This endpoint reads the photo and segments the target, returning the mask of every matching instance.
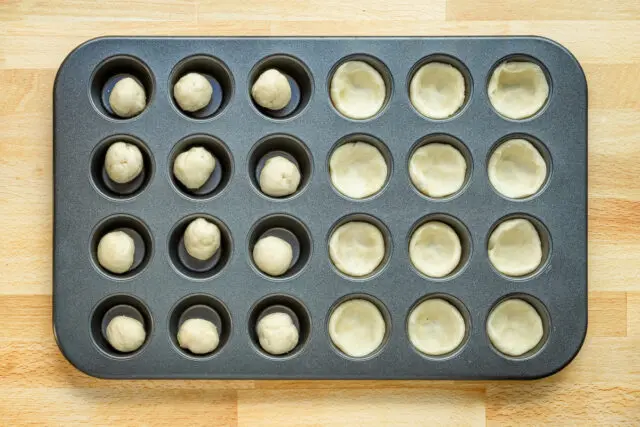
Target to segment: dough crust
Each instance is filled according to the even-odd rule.
[[[435,62],[431,62],[420,67],[413,77],[410,84],[410,99],[414,107],[423,115],[429,118],[436,119],[444,119],[450,117],[460,110],[465,101],[465,81],[461,72],[455,67],[447,63]]]
[[[494,267],[503,274],[516,277],[523,276],[532,272],[538,268],[542,260],[542,247],[540,237],[534,225],[528,220],[521,218],[504,221],[498,225],[489,238],[488,249],[489,258]]]
[[[99,264],[104,268],[112,273],[121,274],[126,273],[130,269],[134,262],[135,246],[134,240],[126,233],[122,231],[114,231],[106,234],[100,239],[97,249],[97,256]]]
[[[191,72],[181,77],[174,86],[173,90],[174,98],[182,110],[189,112],[193,112],[201,109],[205,107],[210,103],[213,91],[212,87],[207,78],[200,74]]]
[[[511,139],[501,144],[492,154],[488,164],[488,175],[491,183],[498,192],[507,197],[514,198],[523,198],[535,194],[545,182],[547,174],[547,166],[545,160],[535,147],[529,141],[522,139]]]
[[[460,262],[462,250],[459,237],[452,227],[440,221],[429,221],[416,229],[412,235],[409,246],[409,253],[411,262],[419,271],[427,276],[437,278],[444,277],[453,272]]]
[[[289,270],[293,257],[293,250],[290,244],[284,240],[274,236],[269,236],[258,239],[253,249],[253,259],[257,267],[263,272],[271,276],[281,276]]]
[[[106,327],[106,336],[107,340],[112,347],[118,351],[125,353],[133,352],[142,346],[146,337],[146,333],[143,324],[139,321],[130,317],[121,315],[113,318]]]
[[[184,321],[180,327],[177,335],[177,339],[180,347],[188,350],[192,353],[200,355],[210,353],[218,347],[219,343],[219,334],[215,325],[211,322],[207,320],[198,318],[192,318]]]
[[[127,183],[133,180],[142,172],[144,164],[142,154],[139,148],[133,144],[122,142],[114,142],[108,149],[105,156],[105,169],[110,179],[117,183],[122,184]]]
[[[289,314],[281,312],[274,312],[263,317],[258,323],[256,329],[260,345],[267,353],[274,355],[281,355],[289,352],[297,346],[299,339],[299,332],[292,320]]]
[[[505,61],[497,67],[493,73],[488,86],[488,93],[490,101],[497,112],[508,118],[515,119],[524,119],[537,113],[546,103],[549,93],[549,86],[545,75],[540,66],[532,62],[512,61]]]
[[[385,82],[380,74],[374,67],[363,61],[348,61],[339,66],[332,77],[330,87],[330,96],[333,104],[340,113],[349,118],[356,119],[367,119],[379,112],[385,102],[386,94]]]
[[[274,197],[281,197],[290,195],[296,192],[301,180],[301,174],[297,167],[294,163],[282,156],[276,156],[268,159],[265,163],[260,173],[259,180],[260,190],[267,195]]]
[[[292,94],[290,85],[285,75],[276,69],[268,69],[260,75],[251,88],[251,94],[255,102],[262,107],[271,110],[279,110],[287,106],[291,99]]]
[[[216,251],[220,248],[221,240],[220,230],[217,225],[202,218],[197,218],[191,222],[187,227],[184,234],[184,242],[185,248],[189,255],[200,260],[207,260],[213,256]]]
[[[385,254],[385,242],[381,231],[375,226],[367,222],[351,221],[340,226],[332,233],[329,243],[329,251],[331,260],[338,270],[349,276],[358,277],[366,276],[371,273],[379,266],[383,259]]]
[[[117,82],[114,86],[109,96],[109,103],[112,110],[117,116],[124,118],[129,118],[137,115],[145,109],[146,105],[146,96],[144,88],[137,81],[130,77],[125,77]]]
[[[416,349],[425,354],[433,356],[440,356],[451,352],[458,348],[464,339],[466,328],[463,317],[456,307],[444,299],[438,298],[432,298],[422,302],[411,311],[408,321],[408,335],[411,342]]]
[[[491,312],[488,318],[486,327],[489,338],[495,347],[501,352],[510,356],[521,356],[536,347],[543,337],[543,325],[541,317],[535,308],[528,303],[520,299],[509,299],[497,305]]]
[[[343,144],[336,148],[331,155],[329,163],[331,182],[338,191],[348,197],[359,199],[368,197],[380,191],[387,180],[388,167],[384,158],[379,150],[373,145],[363,142],[353,142]]]
[[[195,146],[177,156],[174,162],[173,169],[174,174],[179,181],[186,187],[192,190],[196,190],[204,185],[211,175],[216,166],[215,158],[203,147],[199,146]]]
[[[445,143],[429,143],[417,149],[411,157],[409,164],[409,171],[412,182],[420,192],[427,196],[435,198],[445,197],[455,193],[461,189],[464,183],[466,174],[467,166],[466,161],[462,154],[454,147]]]
[[[369,301],[362,299],[352,299],[342,303],[331,313],[329,323],[329,334],[332,341],[342,352],[352,357],[364,357],[369,355],[379,348],[383,341],[386,330],[384,318],[376,305]]]

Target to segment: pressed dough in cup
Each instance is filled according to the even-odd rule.
[[[454,115],[464,104],[466,91],[465,82],[463,75],[457,68],[447,63],[435,62],[430,62],[420,67],[412,77],[410,85],[410,99],[414,107],[423,115],[429,118],[436,119],[445,119]]]
[[[369,275],[379,266],[383,259],[386,251],[384,238],[381,231],[375,225],[362,221],[352,221],[344,224],[335,229],[331,235],[329,242],[329,251],[331,260],[338,270],[347,275],[355,277],[360,277]]]
[[[367,119],[378,113],[384,104],[386,96],[386,87],[383,78],[375,68],[363,61],[349,61],[340,65],[333,74],[330,85],[330,92],[331,100],[336,109],[346,117],[354,119]]]
[[[526,275],[536,270],[540,265],[542,261],[542,246],[540,237],[535,227],[529,220],[522,218],[517,218],[504,221],[497,226],[490,236],[488,246],[488,252],[489,258],[494,267],[500,272],[508,276],[517,277]]]
[[[435,198],[442,198],[453,194],[459,191],[464,184],[466,175],[467,166],[466,161],[462,154],[455,148],[449,144],[434,142],[425,145],[417,149],[412,155],[409,162],[409,170],[411,181],[421,193],[427,196]]]
[[[512,139],[504,142],[493,151],[488,164],[488,174],[490,182],[499,193],[509,198],[525,198],[538,192],[546,180],[547,172],[546,162],[535,146],[525,139]]]
[[[385,320],[376,305],[366,299],[351,299],[342,303],[334,309],[330,316],[329,323],[329,335],[334,345],[347,355],[353,357],[366,357],[378,349],[383,342],[386,330]]]
[[[524,354],[530,351],[536,347],[542,339],[544,331],[542,320],[536,309],[530,304],[522,299],[512,298],[499,303],[491,312],[488,318],[486,327],[488,335],[493,345],[501,352],[507,355],[516,357]]]
[[[416,229],[411,236],[409,247],[409,253],[412,264],[422,273],[430,277],[439,278],[447,276],[459,265],[462,252],[460,238],[452,227],[440,221],[429,221]]]
[[[426,355],[439,356],[450,353],[459,347],[465,337],[466,329],[464,318],[455,306],[441,298],[430,298],[417,305],[410,313],[407,326],[409,339],[415,348]]]
[[[537,113],[545,104],[549,95],[549,85],[544,72],[537,63],[523,61],[504,61],[494,71],[488,85],[488,94],[491,103],[498,113],[508,118],[515,119],[524,119]]]
[[[365,198],[375,194],[382,189],[387,179],[388,171],[388,166],[381,152],[374,146],[365,142],[351,142],[340,145],[332,153],[329,162],[330,175],[333,186],[341,193],[348,197],[359,199]]]

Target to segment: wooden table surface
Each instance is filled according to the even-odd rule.
[[[33,1],[0,0],[0,425],[48,424],[53,425],[93,424],[172,425],[402,424],[413,425],[629,424],[640,425],[640,129],[640,3],[636,0],[395,0],[272,0],[171,1],[167,0],[72,1],[52,0]],[[108,381],[91,378],[77,371],[60,355],[51,333],[52,262],[52,86],[57,68],[68,52],[84,40],[106,34],[117,35],[488,35],[533,34],[548,36],[566,45],[577,57],[586,71],[589,89],[589,329],[584,348],[570,366],[551,378],[530,382],[366,381]]]

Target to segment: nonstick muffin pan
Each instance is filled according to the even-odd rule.
[[[584,339],[587,321],[587,90],[584,74],[572,54],[554,42],[538,37],[396,38],[153,38],[100,38],[81,45],[66,58],[57,75],[54,92],[54,332],[63,354],[79,369],[93,376],[109,378],[189,378],[464,379],[537,378],[558,371],[576,355]],[[492,108],[486,90],[493,68],[506,59],[535,61],[544,69],[551,90],[547,102],[537,114],[525,120],[507,120]],[[531,139],[548,163],[548,177],[542,189],[532,197],[514,201],[498,194],[488,181],[487,164],[492,150],[508,136]],[[355,140],[370,141],[380,147],[390,169],[387,181],[380,193],[362,200],[348,199],[331,186],[327,159],[337,144]],[[407,319],[411,308],[428,296],[441,296],[459,308],[468,329],[460,348],[441,357],[424,356],[411,345],[407,335]],[[332,343],[328,333],[328,318],[335,305],[353,296],[370,300],[379,308],[387,324],[383,345],[371,355],[360,360],[343,355]],[[368,120],[353,120],[343,117],[333,106],[328,93],[332,73],[344,59],[361,59],[378,69],[388,88],[383,110]],[[462,110],[447,120],[431,120],[419,114],[408,99],[410,77],[421,64],[434,59],[454,64],[463,74],[468,89]],[[469,166],[463,190],[442,200],[421,195],[412,184],[408,172],[409,157],[423,142],[444,141],[460,148]],[[543,262],[536,272],[521,278],[510,278],[495,271],[486,254],[489,235],[499,222],[510,217],[531,218],[542,239]],[[514,295],[531,302],[542,317],[545,333],[539,346],[521,357],[507,357],[493,347],[484,328],[490,310],[499,302]],[[331,231],[352,218],[379,225],[388,249],[380,267],[368,277],[356,279],[341,274],[329,259],[328,242]],[[448,222],[462,240],[462,264],[444,279],[429,279],[418,272],[408,259],[410,233],[428,218]],[[301,330],[299,345],[286,356],[270,356],[258,346],[254,323],[272,306],[285,306]],[[256,172],[271,151],[284,151],[296,159],[303,177],[298,192],[286,198],[270,198],[260,192]],[[174,156],[194,145],[205,145],[217,159],[219,173],[202,193],[189,193],[171,174]],[[297,257],[286,275],[273,279],[260,272],[251,260],[251,247],[260,236],[285,228],[294,244]],[[200,215],[213,221],[220,227],[222,246],[213,266],[189,265],[179,243],[188,221]],[[145,159],[145,174],[125,189],[105,182],[103,163],[106,148],[117,139],[139,146]],[[271,115],[252,101],[249,89],[261,71],[276,66],[294,81],[295,105]],[[137,238],[135,268],[122,275],[109,274],[97,264],[96,245],[104,232],[120,229]],[[219,327],[221,344],[211,355],[197,356],[177,347],[176,329],[192,313],[204,313]],[[182,112],[172,98],[173,83],[188,71],[201,71],[214,81],[213,105],[192,116]],[[117,75],[131,75],[145,87],[148,107],[136,117],[120,120],[102,102]],[[142,347],[131,354],[118,353],[107,343],[103,332],[106,319],[121,309],[143,320],[148,335]]]

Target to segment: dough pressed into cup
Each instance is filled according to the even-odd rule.
[[[540,237],[536,228],[528,219],[518,218],[505,221],[499,224],[492,233],[489,239],[488,248],[488,253],[490,261],[497,270],[505,275],[514,277],[523,276],[536,270],[542,262],[542,246]]]
[[[186,251],[190,256],[203,261],[211,258],[220,247],[221,241],[221,236],[219,228],[216,224],[210,222],[203,218],[198,218],[189,223],[184,234],[184,243]]]
[[[344,224],[335,229],[330,237],[329,246],[329,251],[331,260],[338,270],[349,276],[358,277],[366,276],[374,271],[379,266],[383,259],[386,251],[384,238],[381,231],[375,226],[367,222],[359,221],[352,221]]]
[[[464,318],[455,306],[441,298],[431,298],[420,303],[411,311],[408,321],[408,336],[414,347],[426,355],[439,356],[452,352],[459,347],[463,340],[466,332]]]
[[[507,197],[514,198],[524,198],[537,193],[544,183],[547,175],[547,166],[545,160],[536,148],[528,141],[524,139],[512,139],[504,142],[492,153],[488,165],[488,175],[491,183],[498,192]]]
[[[458,235],[452,227],[440,221],[429,221],[416,229],[411,237],[409,247],[409,253],[411,262],[419,271],[427,276],[438,278],[444,277],[451,273],[459,265],[461,257],[462,251],[460,239]]]
[[[449,144],[434,142],[425,145],[417,149],[410,158],[409,167],[409,171],[412,182],[421,193],[429,197],[438,198],[446,197],[459,191],[464,184],[466,175],[467,165],[464,156],[455,148]]]
[[[173,93],[175,99],[181,109],[188,112],[193,112],[201,109],[207,106],[211,100],[213,89],[206,77],[198,73],[192,72],[181,77],[174,86]]]
[[[450,64],[438,62],[431,62],[420,67],[411,79],[410,88],[410,99],[414,107],[423,115],[429,118],[436,119],[444,119],[453,116],[464,105],[466,89],[464,77],[458,69]]]
[[[299,339],[299,332],[290,315],[283,312],[274,312],[261,318],[257,325],[256,330],[260,345],[267,353],[274,355],[281,355],[289,352],[297,346]]]
[[[518,120],[529,117],[537,113],[545,104],[549,95],[549,86],[544,71],[537,63],[523,61],[505,61],[495,69],[489,82],[488,89],[489,99],[496,111],[505,117]]]
[[[260,75],[251,88],[251,95],[255,102],[262,107],[271,110],[281,110],[289,104],[292,96],[291,86],[286,76],[276,69],[268,69]]]
[[[253,259],[257,267],[263,272],[271,276],[280,276],[286,273],[290,268],[293,257],[293,249],[288,242],[280,238],[273,236],[266,236],[257,241],[253,249]]]
[[[338,191],[348,197],[359,199],[368,197],[380,191],[383,187],[386,181],[388,173],[388,166],[381,152],[374,146],[365,142],[349,142],[341,145],[334,150],[330,158],[329,165],[331,182]]]
[[[260,173],[259,180],[260,190],[267,195],[274,197],[282,197],[290,195],[296,192],[301,180],[301,175],[299,169],[294,163],[282,156],[276,156],[268,159],[265,163]]]
[[[97,256],[99,264],[104,268],[112,273],[121,274],[125,273],[130,270],[134,262],[135,246],[134,240],[124,231],[113,231],[104,235],[99,241],[97,249]]]
[[[176,178],[187,188],[191,190],[197,190],[207,182],[216,166],[216,161],[212,154],[203,147],[199,146],[195,146],[177,156],[174,162],[173,168],[173,172]]]
[[[379,348],[384,339],[386,328],[385,320],[376,305],[366,299],[352,299],[342,303],[334,309],[330,316],[329,323],[329,335],[334,345],[347,355],[353,357],[364,357],[369,355]]]
[[[180,347],[189,350],[191,353],[200,355],[210,353],[218,347],[219,343],[219,334],[216,326],[211,322],[207,320],[199,318],[192,318],[184,321],[180,327],[177,335],[177,339]]]
[[[146,96],[144,87],[131,77],[125,77],[117,82],[112,89],[109,98],[109,104],[113,112],[118,116],[124,118],[129,118],[137,115],[145,109],[146,105]]]
[[[142,172],[144,164],[142,153],[136,145],[119,141],[111,144],[106,153],[104,166],[109,178],[115,182],[121,184],[127,183],[133,180]]]
[[[495,307],[491,312],[488,318],[486,327],[488,335],[493,345],[502,353],[515,357],[523,355],[536,347],[542,339],[544,330],[542,320],[536,309],[530,304],[521,299],[512,298],[502,302]]]
[[[330,85],[330,96],[333,104],[340,113],[349,118],[356,119],[367,119],[378,113],[384,104],[386,96],[386,87],[383,78],[375,68],[363,61],[349,61],[340,65],[333,74]]]
[[[106,327],[106,338],[110,345],[119,352],[127,353],[132,352],[141,347],[145,340],[146,336],[146,332],[142,323],[136,319],[126,316],[121,315],[113,318]]]

